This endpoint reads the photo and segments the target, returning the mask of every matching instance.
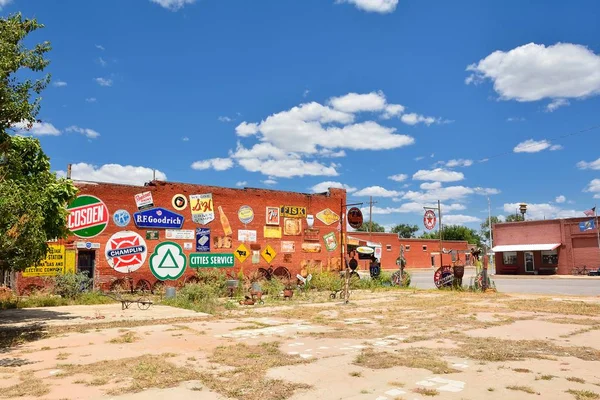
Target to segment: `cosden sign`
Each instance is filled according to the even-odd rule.
[[[189,257],[190,261],[190,268],[229,268],[234,267],[234,254],[228,253],[191,253]]]
[[[89,195],[78,196],[67,208],[69,212],[67,220],[67,228],[75,235],[82,238],[91,238],[96,236],[104,231],[109,221],[109,212],[105,204],[97,197]]]
[[[134,222],[137,228],[154,228],[175,229],[179,229],[183,226],[184,218],[183,216],[163,208],[159,207],[160,208],[155,208],[141,211],[134,213]]]

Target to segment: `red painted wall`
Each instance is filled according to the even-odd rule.
[[[307,263],[315,269],[321,264],[323,269],[339,269],[340,261],[340,252],[338,226],[337,222],[327,226],[315,217],[322,210],[329,208],[340,216],[340,206],[346,202],[346,190],[332,189],[326,194],[308,194],[258,189],[235,189],[169,182],[154,182],[152,186],[143,187],[112,184],[96,184],[76,182],[80,195],[87,194],[100,198],[106,205],[110,213],[109,224],[103,233],[91,239],[82,239],[74,236],[69,238],[67,242],[74,243],[78,241],[100,243],[100,249],[96,249],[95,274],[104,288],[111,279],[126,277],[110,267],[105,256],[106,243],[113,234],[120,231],[129,230],[136,232],[145,239],[146,229],[137,229],[133,221],[133,213],[138,211],[134,198],[136,194],[148,191],[152,192],[155,207],[162,207],[185,216],[183,229],[195,229],[201,227],[211,228],[211,253],[233,253],[240,243],[238,239],[238,229],[257,230],[257,242],[261,247],[261,252],[268,244],[278,253],[271,264],[274,268],[278,266],[286,266],[295,276]],[[278,207],[283,205],[306,207],[307,213],[315,216],[314,229],[319,229],[319,242],[322,250],[317,253],[302,253],[303,233],[299,236],[286,236],[282,235],[282,239],[264,239],[264,230],[267,206]],[[206,225],[198,225],[192,221],[190,206],[179,212],[172,208],[172,199],[175,194],[189,195],[212,193],[215,211],[215,220]],[[195,252],[195,240],[174,240],[166,239],[164,229],[159,229],[159,240],[146,240],[147,248],[147,257],[143,266],[131,275],[135,282],[141,279],[147,280],[152,284],[157,281],[150,271],[148,263],[155,246],[164,241],[176,242],[183,248],[183,242],[194,242],[193,250],[183,250],[187,254]],[[218,206],[222,206],[233,230],[231,249],[215,250],[212,242],[215,236],[223,236],[223,230],[219,218]],[[236,274],[242,267],[246,274],[260,267],[268,268],[267,262],[260,256],[260,264],[253,264],[251,255],[242,263],[235,259],[235,267],[232,273]],[[122,228],[115,225],[112,220],[112,214],[119,209],[127,210],[132,215],[132,222],[126,227]],[[238,217],[238,209],[245,204],[253,208],[254,220],[245,227]],[[338,248],[331,252],[327,252],[322,236],[333,231],[337,236]],[[284,262],[281,241],[294,241],[296,251],[292,253],[290,262]],[[20,277],[16,280],[19,290],[40,279]],[[196,270],[188,267],[184,275],[179,281],[194,275]],[[306,219],[302,218],[302,232],[307,228]],[[281,217],[280,225],[283,234],[284,217]],[[246,246],[250,251],[250,245],[246,242]]]

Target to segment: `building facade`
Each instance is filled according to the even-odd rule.
[[[359,245],[363,246],[381,247],[381,253],[380,262],[383,269],[393,269],[397,268],[396,261],[400,254],[401,245],[404,245],[405,249],[404,255],[407,262],[407,268],[428,268],[440,266],[440,241],[433,239],[411,239],[399,238],[397,234],[393,233],[367,232],[349,232],[349,244],[352,244],[352,237],[360,241]],[[459,258],[465,265],[470,265],[470,253],[471,246],[465,241],[442,241],[442,261],[443,265],[451,265],[452,261],[452,255],[447,253],[452,250],[456,250]],[[358,266],[362,269],[368,269],[369,260],[360,260]]]
[[[596,217],[516,222],[493,224],[493,237],[497,274],[571,274],[575,267],[585,266],[589,269],[597,269],[600,265],[600,253],[597,228],[591,229],[588,223]],[[597,220],[594,226],[598,227]]]
[[[346,202],[346,190],[332,189],[322,194],[307,194],[250,188],[236,189],[157,181],[152,181],[144,187],[102,183],[74,182],[79,189],[78,197],[69,207],[68,225],[73,234],[69,239],[51,243],[48,255],[42,263],[19,274],[17,278],[17,289],[22,293],[26,287],[45,285],[43,277],[56,275],[64,271],[82,271],[93,277],[96,287],[107,289],[116,281],[126,279],[139,287],[163,284],[174,286],[195,276],[198,268],[220,267],[234,277],[241,271],[247,274],[259,268],[286,267],[293,276],[302,270],[339,270],[341,265],[340,227],[342,207]]]

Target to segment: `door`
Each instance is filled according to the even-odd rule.
[[[95,260],[95,250],[79,250],[77,257],[77,271],[80,272],[85,273],[88,277],[92,279],[94,278]]]
[[[535,268],[534,261],[534,253],[532,252],[524,252],[525,266],[525,272],[530,272],[530,273],[534,272]]]

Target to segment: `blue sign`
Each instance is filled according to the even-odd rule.
[[[210,252],[210,229],[206,228],[196,228],[196,252]]]
[[[113,221],[117,226],[122,227],[128,226],[131,220],[130,214],[125,210],[120,209],[116,211],[113,215]]]
[[[85,245],[86,249],[91,249],[92,247],[92,243],[90,242],[86,242]]]
[[[579,223],[580,232],[584,232],[590,230],[594,230],[595,228],[595,222],[593,219],[591,220]]]
[[[134,213],[134,222],[137,228],[153,228],[176,229],[181,229],[184,222],[184,217],[181,215],[166,209],[158,207],[157,208],[142,210]]]

